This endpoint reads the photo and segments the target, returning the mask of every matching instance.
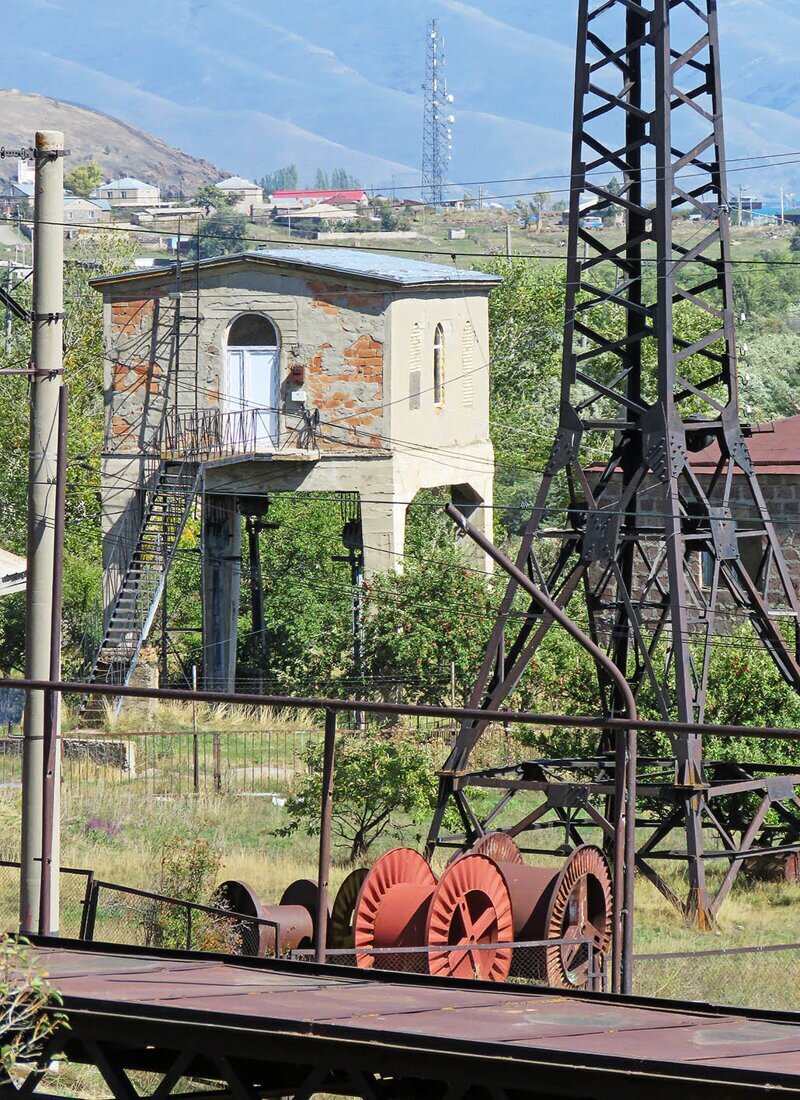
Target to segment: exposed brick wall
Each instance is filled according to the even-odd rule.
[[[163,375],[163,368],[160,363],[133,358],[126,362],[113,364],[112,386],[115,392],[133,394],[142,391],[154,396],[158,394],[160,381]]]
[[[145,299],[117,300],[112,303],[111,312],[111,327],[121,334],[131,335],[141,331],[143,327],[151,324],[156,301],[152,298]]]
[[[344,445],[378,447],[382,446],[382,421],[384,350],[383,343],[366,333],[357,337],[353,343],[340,350],[327,341],[307,357],[305,386],[310,406],[319,410],[321,421],[318,443],[321,449],[330,449]]]

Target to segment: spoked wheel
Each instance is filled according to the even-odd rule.
[[[482,946],[509,943],[513,940],[513,920],[511,900],[506,882],[495,861],[483,855],[469,854],[450,864],[443,875],[431,901],[427,927],[427,941],[430,949],[429,968],[432,975],[499,981],[508,977],[512,955],[512,947]]]
[[[583,846],[576,850],[560,875],[551,898],[546,924],[546,938],[551,939],[586,941],[556,945],[547,949],[547,976],[549,984],[585,988],[589,981],[591,961],[607,953],[610,945],[612,918],[612,882],[608,864],[600,849],[590,846]]]

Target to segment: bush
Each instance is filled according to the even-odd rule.
[[[5,936],[0,938],[0,1070],[7,1074],[18,1064],[34,1060],[39,1054],[46,1040],[63,1021],[63,1017],[53,1010],[61,1001],[59,994],[50,988],[43,974],[36,969],[28,941],[17,937]]]
[[[352,863],[364,857],[375,842],[386,836],[399,837],[405,821],[398,820],[399,815],[416,823],[427,820],[433,807],[438,786],[435,774],[437,764],[428,748],[410,739],[398,740],[396,734],[383,736],[337,738],[334,774],[333,833],[347,853],[346,860]],[[301,829],[309,836],[318,835],[322,800],[322,771],[323,745],[315,744],[307,749],[305,756],[308,773],[297,794],[286,803],[290,822],[277,835],[290,835]]]
[[[207,905],[216,885],[222,863],[221,853],[207,841],[196,838],[190,841],[183,837],[164,843],[161,854],[160,873],[152,888],[153,892],[172,898]],[[185,907],[144,898],[140,914],[146,945],[178,950],[186,949],[188,926],[187,911]],[[193,950],[232,950],[231,931],[228,922],[216,919],[210,914],[193,910],[191,944]]]

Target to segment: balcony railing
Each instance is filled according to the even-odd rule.
[[[162,458],[191,458],[200,461],[240,456],[245,457],[276,452],[278,448],[277,410],[268,408],[251,408],[227,412],[216,409],[202,409],[197,412],[181,413],[168,419],[164,426],[162,438]]]

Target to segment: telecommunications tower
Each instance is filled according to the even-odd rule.
[[[428,24],[427,36],[425,81],[423,86],[424,94],[423,156],[422,163],[422,199],[437,209],[442,205],[445,176],[451,159],[452,141],[452,127],[456,117],[452,113],[453,96],[448,94],[445,70],[444,44],[435,19]]]

